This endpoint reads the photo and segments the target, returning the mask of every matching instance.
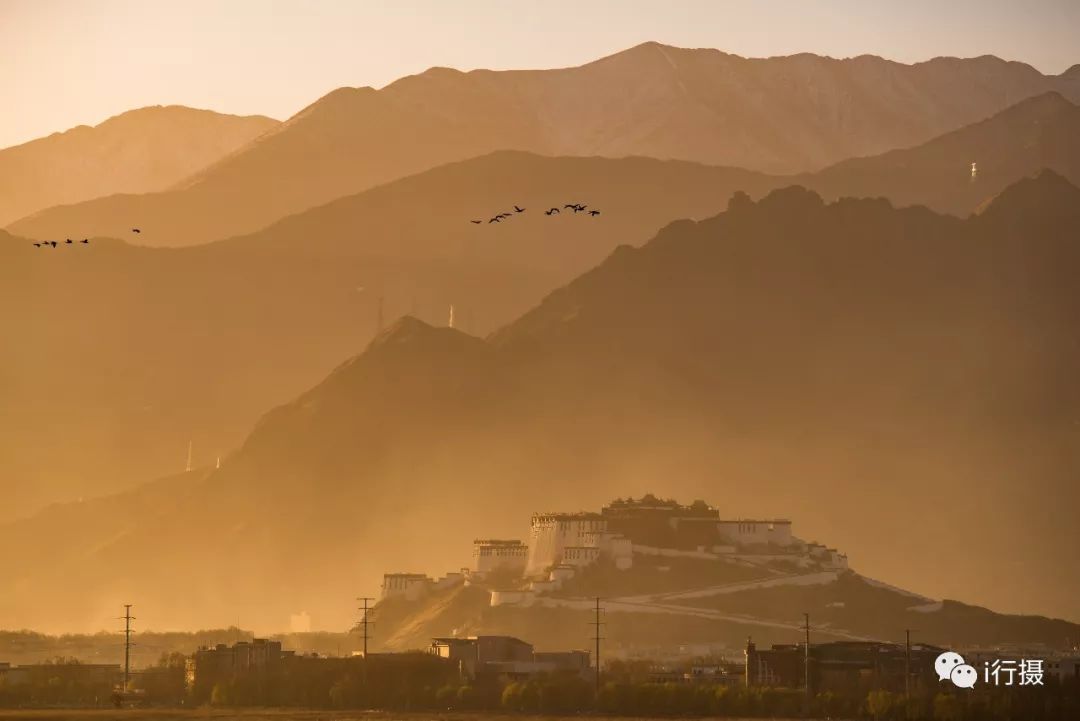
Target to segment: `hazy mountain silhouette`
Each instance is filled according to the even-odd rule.
[[[579,67],[539,71],[456,71],[438,67],[380,88],[341,88],[330,93],[242,150],[211,166],[169,192],[133,196],[119,195],[52,210],[10,225],[11,232],[31,238],[79,233],[121,237],[135,221],[148,230],[139,241],[154,245],[185,245],[251,232],[283,216],[435,166],[501,149],[516,149],[552,155],[643,156],[680,159],[780,173],[812,171],[841,160],[916,145],[945,132],[982,119],[1028,97],[1054,90],[1080,102],[1080,81],[1075,72],[1046,77],[1029,66],[988,56],[971,59],[940,58],[910,66],[867,55],[841,61],[807,54],[752,60],[712,50],[689,50],[647,43]]]
[[[1044,168],[1051,168],[1076,184],[1080,184],[1080,108],[1054,91],[1027,99],[985,120],[959,129],[914,148],[896,150],[877,156],[846,160],[812,175],[800,176],[798,180],[828,198],[881,196],[898,205],[920,204],[944,212],[965,215],[1018,179]],[[969,168],[973,162],[977,164],[977,176],[973,179]]]
[[[518,152],[504,152],[439,168],[286,219],[255,235],[227,242],[218,250],[178,255],[142,255],[130,249],[98,266],[99,256],[46,260],[27,243],[19,244],[13,272],[23,258],[35,263],[5,286],[13,308],[32,300],[48,312],[51,333],[43,333],[41,313],[14,313],[8,328],[14,351],[0,367],[23,391],[8,393],[9,418],[38,419],[7,430],[3,469],[18,481],[1,518],[21,514],[50,501],[114,490],[183,463],[188,439],[195,439],[196,458],[206,462],[238,441],[260,411],[309,385],[374,330],[378,295],[385,296],[384,318],[415,311],[433,323],[445,322],[449,304],[458,304],[458,326],[483,334],[525,310],[550,289],[599,261],[620,240],[638,244],[673,217],[702,217],[719,211],[734,190],[746,189],[756,196],[791,179],[676,162],[544,159]],[[1077,107],[1052,93],[1025,100],[1001,113],[917,147],[842,163],[799,180],[827,196],[884,195],[898,205],[923,203],[964,215],[986,203],[1003,185],[1045,164],[1078,181]],[[562,216],[542,217],[539,210],[572,199],[608,209],[600,225],[582,225]],[[510,224],[478,229],[465,219],[506,210],[516,202],[533,209]],[[284,347],[288,361],[254,373],[249,365]],[[68,419],[59,438],[37,432],[47,419]],[[213,339],[195,364],[176,354],[175,345],[200,348]],[[141,351],[131,352],[129,334],[136,329],[151,341]],[[169,325],[156,325],[148,308],[165,307]],[[68,358],[76,356],[87,364],[82,373],[69,373]],[[981,157],[979,177],[971,182],[968,157]],[[79,329],[92,326],[111,342],[103,344]],[[236,278],[277,278],[277,284],[238,282]],[[113,279],[104,294],[97,282],[102,274]],[[234,334],[228,324],[239,323],[250,331]],[[492,198],[510,200],[495,209]],[[158,420],[147,423],[150,408]]]
[[[642,244],[673,217],[706,217],[722,210],[732,192],[743,188],[757,195],[773,186],[775,179],[746,171],[648,159],[546,158],[515,152],[502,152],[434,169],[286,219],[256,234],[200,247],[172,250],[135,247],[104,239],[48,255],[25,239],[1,244],[0,312],[11,351],[0,356],[0,375],[12,388],[0,396],[0,475],[11,480],[1,518],[29,512],[48,502],[112,491],[184,466],[189,439],[194,441],[195,463],[213,463],[217,455],[235,447],[266,408],[295,396],[369,341],[376,329],[380,296],[386,321],[411,312],[434,324],[445,324],[454,303],[458,328],[484,334],[516,318],[553,289],[600,262],[620,242]],[[568,201],[605,209],[602,216],[543,215],[542,210]],[[516,203],[529,210],[497,225],[474,226],[468,220],[508,210]]]
[[[278,124],[275,120],[260,116],[239,117],[179,106],[153,106],[123,113],[92,127],[80,126],[19,145],[0,150],[0,226],[51,206],[76,203],[117,193],[144,193],[164,190],[206,166],[221,159]],[[64,235],[72,235],[77,230],[68,230]]]
[[[175,498],[95,532],[89,514],[55,509],[0,531],[0,559],[17,584],[0,602],[0,615],[19,625],[49,628],[53,612],[63,605],[65,622],[77,623],[64,592],[77,586],[88,610],[135,594],[168,625],[227,622],[218,598],[249,609],[257,627],[281,627],[290,611],[306,608],[319,625],[345,625],[353,617],[349,600],[386,570],[451,570],[464,561],[474,535],[522,536],[531,510],[596,507],[614,496],[647,491],[710,499],[727,515],[794,516],[797,534],[844,548],[857,570],[925,594],[1076,618],[1074,577],[1062,572],[1078,563],[1074,509],[1080,350],[1074,341],[1080,291],[1074,279],[1080,262],[1080,189],[1046,171],[1004,190],[979,214],[964,220],[876,200],[844,200],[830,205],[798,186],[779,190],[756,203],[737,193],[726,212],[703,222],[673,222],[642,248],[624,247],[485,341],[409,318],[393,324],[367,349],[308,392],[267,414],[220,470],[176,484]],[[39,547],[34,541],[65,511],[69,548]],[[119,509],[150,492],[142,490],[101,502]],[[1033,550],[1031,538],[1057,539]]]

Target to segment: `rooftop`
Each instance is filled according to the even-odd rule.
[[[446,644],[446,645],[470,643],[486,640],[498,640],[514,642],[525,645],[532,645],[516,637],[497,635],[482,635],[478,636],[474,635],[463,637],[436,637],[432,639],[432,643]]]
[[[702,500],[696,500],[688,505],[683,505],[674,499],[662,499],[650,494],[646,494],[639,499],[629,497],[625,499],[617,498],[603,508],[602,513],[607,516],[609,515],[657,511],[695,516],[714,518],[718,517],[718,511]]]

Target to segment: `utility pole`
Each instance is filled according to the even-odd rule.
[[[601,626],[604,625],[601,620],[601,614],[603,610],[600,605],[600,597],[595,597],[595,620],[589,624],[594,626],[595,632],[593,639],[595,643],[595,689],[597,694],[599,693],[601,680],[601,642],[602,638],[601,631]]]
[[[125,621],[125,655],[124,672],[123,693],[126,695],[128,691],[130,675],[130,649],[132,645],[131,640],[132,629],[131,622],[136,619],[131,614],[132,604],[125,604],[125,616],[120,619]]]
[[[810,673],[810,633],[809,614],[804,612],[805,625],[804,670],[805,700],[807,713],[809,713],[811,696]]]
[[[362,613],[360,624],[362,628],[363,648],[363,655],[366,661],[368,652],[369,628],[369,601],[376,600],[371,597],[359,597],[356,599],[364,604],[359,609]]]
[[[909,718],[911,705],[910,702],[910,664],[911,642],[911,629],[905,629],[905,718]]]
[[[362,613],[360,624],[362,628],[363,640],[362,682],[365,690],[364,693],[367,694],[368,674],[368,641],[370,637],[369,632],[369,602],[375,599],[371,597],[358,597],[357,600],[362,602],[360,609]]]

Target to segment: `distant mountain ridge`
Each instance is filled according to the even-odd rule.
[[[1080,190],[1055,173],[1045,172],[1002,191],[980,214],[961,219],[871,199],[828,203],[801,187],[780,188],[759,201],[737,192],[726,212],[706,220],[672,222],[640,249],[625,246],[486,340],[407,318],[390,325],[365,352],[341,365],[319,385],[267,414],[220,469],[185,477],[145,514],[120,511],[151,497],[147,488],[96,503],[96,513],[66,506],[0,529],[0,560],[17,590],[0,599],[0,616],[22,626],[49,628],[50,598],[67,607],[68,589],[78,583],[88,615],[136,588],[164,625],[217,624],[225,597],[253,608],[251,625],[279,628],[289,614],[305,608],[320,627],[343,626],[353,617],[345,599],[389,569],[436,571],[450,567],[481,526],[494,537],[513,537],[521,516],[550,506],[586,507],[663,483],[666,494],[719,498],[729,514],[797,515],[807,538],[820,534],[850,553],[853,567],[929,596],[964,598],[1000,608],[1075,617],[1075,580],[1060,572],[1076,563],[1075,419],[1080,403],[1075,322],[1080,310]],[[1034,553],[1019,540],[1041,535],[1061,540]],[[62,516],[65,534],[50,533]]]
[[[13,233],[30,237],[74,234],[121,237],[134,222],[148,229],[141,242],[157,245],[187,245],[252,232],[282,217],[438,165],[506,148],[555,155],[623,157],[630,155],[687,160],[774,173],[808,172],[841,160],[911,146],[989,116],[1032,95],[1053,91],[1080,102],[1080,79],[1073,73],[1046,77],[1029,66],[987,56],[971,59],[940,58],[909,66],[867,55],[841,61],[807,54],[752,60],[712,50],[689,50],[647,43],[579,67],[538,71],[456,71],[437,67],[380,88],[342,88],[331,92],[249,146],[196,175],[169,192],[137,196],[119,195],[53,210],[9,225]]]
[[[484,335],[528,309],[553,288],[598,263],[620,242],[637,246],[675,217],[704,218],[721,211],[737,189],[757,198],[794,180],[731,168],[649,159],[549,158],[513,150],[499,152],[442,166],[288,217],[256,233],[173,254],[117,245],[117,255],[48,257],[23,239],[10,253],[11,280],[0,287],[12,315],[5,326],[13,349],[0,368],[17,388],[3,399],[11,422],[0,436],[0,471],[17,480],[6,510],[11,518],[50,501],[112,491],[174,467],[192,439],[197,460],[234,447],[260,412],[307,387],[376,330],[378,298],[383,297],[385,319],[411,312],[432,323],[445,322],[450,304],[456,304],[458,328]],[[1080,184],[1080,118],[1076,107],[1054,92],[1025,100],[991,117],[920,145],[851,161],[793,179],[827,198],[881,196],[898,206],[922,204],[963,217],[980,209],[1011,183],[1046,166]],[[602,216],[542,215],[544,208],[587,201]],[[527,213],[494,226],[486,220],[517,202]],[[35,430],[48,419],[66,418],[64,433],[52,438]],[[124,351],[132,332],[147,341],[145,355]],[[14,311],[30,304],[51,318],[47,333],[38,316]],[[68,357],[80,357],[86,373],[66,374]],[[194,360],[176,355],[177,344],[194,349]],[[148,424],[147,408],[170,411]],[[977,180],[970,179],[971,157],[980,160]],[[282,361],[268,368],[260,362],[273,353]],[[95,326],[97,338],[81,332]]]
[[[1049,167],[1076,184],[1080,184],[1080,108],[1055,91],[1026,99],[984,120],[953,131],[916,147],[893,150],[882,155],[845,160],[814,174],[793,178],[829,198],[881,196],[898,205],[924,205],[938,211],[964,216],[1019,179]]]
[[[117,193],[146,193],[164,190],[206,166],[221,159],[277,125],[277,121],[261,116],[233,116],[179,106],[153,106],[125,112],[92,127],[80,126],[19,145],[0,150],[0,226],[50,207],[80,202]]]
[[[748,171],[653,159],[551,158],[505,151],[436,168],[284,219],[257,233],[188,249],[155,249],[94,237],[89,247],[41,249],[14,237],[0,247],[0,317],[12,350],[0,359],[0,374],[13,388],[0,396],[0,475],[12,478],[4,514],[21,515],[51,500],[101,494],[177,467],[192,440],[197,463],[234,448],[264,411],[309,387],[344,357],[357,353],[376,331],[381,303],[386,322],[410,312],[432,323],[445,323],[451,303],[456,306],[458,328],[485,335],[530,308],[551,290],[604,259],[619,242],[642,243],[674,217],[704,217],[717,213],[736,189],[759,195],[773,186],[774,178]],[[596,218],[561,208],[569,201],[603,210]],[[487,221],[516,205],[527,211],[496,225]],[[80,373],[71,373],[71,358],[79,358]],[[554,204],[562,213],[543,215]]]

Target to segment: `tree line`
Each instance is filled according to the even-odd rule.
[[[1053,721],[1080,717],[1080,682],[1047,682],[1046,686],[919,689],[906,704],[903,693],[880,690],[816,693],[808,700],[801,689],[758,687],[702,682],[658,682],[628,673],[617,662],[607,669],[598,692],[593,681],[573,672],[557,672],[520,680],[492,674],[464,680],[454,665],[422,652],[364,659],[297,657],[274,668],[238,673],[206,674],[189,687],[185,677],[184,656],[166,653],[155,665],[135,674],[127,701],[152,706],[271,707],[520,713],[525,714],[556,714],[599,713],[613,716],[787,718],[866,718],[881,721]],[[65,706],[106,706],[114,702],[113,689],[69,671],[79,663],[71,659],[57,659],[17,685],[0,679],[0,707]]]

